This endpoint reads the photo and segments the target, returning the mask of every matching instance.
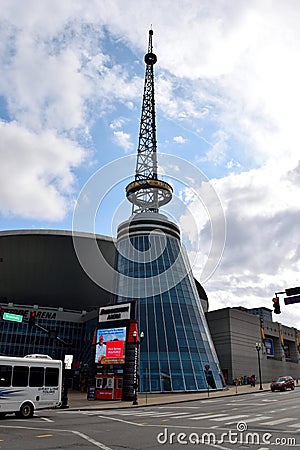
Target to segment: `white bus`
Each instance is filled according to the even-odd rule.
[[[0,356],[0,419],[9,413],[15,413],[16,417],[27,418],[32,417],[35,409],[54,408],[61,405],[62,377],[62,361],[58,360],[53,360],[46,355],[28,355],[25,357],[18,357]]]

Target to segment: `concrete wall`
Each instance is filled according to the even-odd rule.
[[[231,369],[232,365],[232,351],[230,323],[230,308],[226,308],[221,310],[213,311],[206,314],[206,318],[208,319],[208,324],[214,344],[216,351],[220,364],[221,370],[228,370],[228,379],[230,383],[232,377],[232,373]]]
[[[264,321],[264,326],[265,338],[271,338],[273,341],[275,354],[273,358],[267,356],[262,338],[260,318],[237,309],[231,308],[224,308],[224,309],[208,312],[206,315],[208,323],[222,370],[227,370],[229,384],[236,377],[248,376],[254,373],[259,379],[258,358],[258,354],[256,348],[256,342],[262,343],[262,349],[260,355],[262,378],[262,382],[268,382],[280,375],[291,375],[296,379],[300,379],[300,374],[299,353],[296,344],[296,332],[294,328],[284,326],[276,322]],[[285,355],[281,339],[281,332],[283,337],[284,343],[288,348],[289,352],[289,356]]]

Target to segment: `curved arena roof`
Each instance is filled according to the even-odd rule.
[[[73,234],[88,254],[93,254],[94,242],[96,237],[98,246],[107,263],[112,267],[114,266],[115,252],[114,240],[106,236],[87,233],[55,230],[14,230],[0,232],[0,302],[27,305],[35,305],[57,307],[76,310],[89,310],[99,306],[107,304],[112,301],[110,293],[100,287],[90,279],[81,266],[77,258],[73,244]],[[207,303],[207,296],[202,286],[196,280],[196,285],[201,299]],[[113,271],[110,280],[106,280],[106,286],[113,283]],[[99,269],[101,273],[101,261],[97,260],[95,264],[100,264]]]

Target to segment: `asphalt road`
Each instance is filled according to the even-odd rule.
[[[217,398],[160,406],[95,410],[90,411],[51,410],[37,412],[33,418],[25,420],[17,419],[12,415],[0,420],[0,449],[15,450],[51,450],[62,449],[83,450],[100,448],[106,450],[121,450],[128,449],[135,450],[148,449],[194,447],[205,449],[236,449],[267,450],[300,448],[300,389],[279,393],[263,392],[224,398]]]

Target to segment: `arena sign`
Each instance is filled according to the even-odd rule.
[[[129,320],[130,318],[131,307],[131,303],[123,303],[125,304],[111,305],[113,306],[100,307],[99,310],[99,322],[105,322],[118,320]]]
[[[39,309],[34,311],[36,311],[36,319],[40,319],[55,320],[57,319],[57,312],[51,311],[44,311]],[[23,316],[23,318],[28,319],[32,310],[33,309],[16,309],[4,308],[7,313]]]

